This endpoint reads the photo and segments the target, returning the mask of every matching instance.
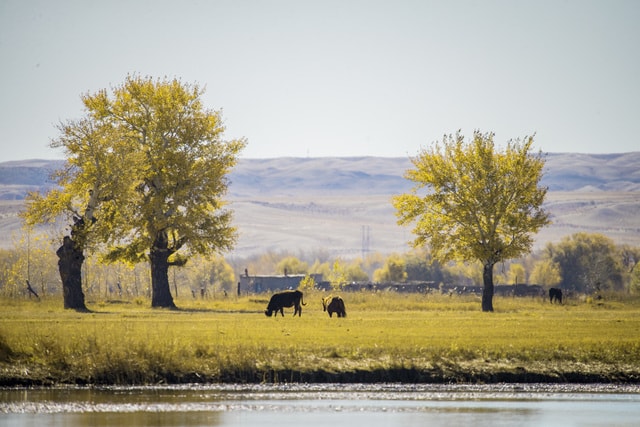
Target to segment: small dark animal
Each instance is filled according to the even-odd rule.
[[[294,317],[297,313],[300,317],[302,312],[301,305],[306,305],[303,301],[303,293],[297,289],[293,291],[286,291],[272,295],[265,312],[265,316],[271,317],[274,312],[277,314],[278,310],[284,318],[283,308],[287,307],[294,307]]]
[[[562,290],[558,288],[550,288],[549,291],[549,295],[550,303],[553,303],[555,299],[558,303],[562,304]]]
[[[346,312],[344,302],[342,298],[338,296],[329,296],[322,299],[323,307],[323,311],[327,311],[330,317],[332,317],[332,313],[336,313],[338,317],[346,317]]]

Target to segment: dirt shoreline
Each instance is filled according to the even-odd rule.
[[[155,374],[153,378],[142,381],[135,378],[121,378],[117,381],[110,380],[105,377],[87,378],[74,377],[72,373],[65,375],[53,375],[49,372],[24,371],[11,373],[7,371],[0,373],[0,387],[8,388],[70,385],[93,386],[170,385],[187,384],[264,384],[309,383],[325,384],[330,383],[356,384],[391,383],[424,384],[530,384],[537,383],[560,384],[640,384],[640,369],[607,370],[601,373],[590,369],[544,372],[517,367],[513,369],[488,370],[448,368],[423,369],[409,368],[331,372],[323,370],[307,371],[300,371],[289,369],[245,372],[231,370],[214,375],[195,373],[173,373]]]

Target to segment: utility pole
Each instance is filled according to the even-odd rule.
[[[364,260],[366,256],[366,255],[370,250],[370,226],[366,225],[362,225],[361,230],[362,228],[362,259]]]

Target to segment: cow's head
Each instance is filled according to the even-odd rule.
[[[331,294],[330,296],[322,298],[323,311],[326,311],[327,307],[328,304],[332,297]]]
[[[265,310],[265,314],[267,317],[271,317],[272,315],[272,310]]]

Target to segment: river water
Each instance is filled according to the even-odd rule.
[[[525,426],[640,426],[640,385],[507,384],[489,385],[333,384],[292,384],[288,385],[183,385],[179,386],[82,388],[69,387],[23,389],[0,389],[0,426],[24,427],[41,426],[253,426],[303,427],[326,426],[457,426],[472,425],[476,427]]]

